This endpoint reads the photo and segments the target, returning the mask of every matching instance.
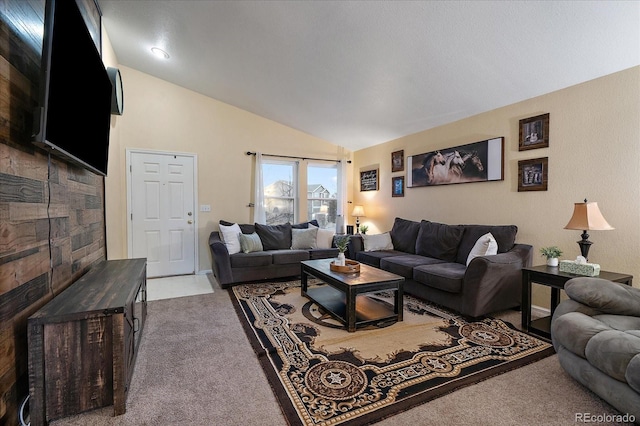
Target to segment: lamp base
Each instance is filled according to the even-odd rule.
[[[582,240],[576,242],[580,245],[581,254],[584,258],[588,260],[588,254],[590,247],[590,246],[594,243],[588,240],[589,236],[585,230],[581,236]]]
[[[359,217],[356,217],[356,234],[360,234],[359,227],[360,226],[359,221]]]

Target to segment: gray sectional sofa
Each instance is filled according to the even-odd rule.
[[[213,273],[222,288],[227,288],[237,283],[287,277],[300,275],[300,261],[305,260],[337,257],[338,251],[336,247],[312,248],[313,244],[297,249],[293,248],[293,230],[300,230],[309,229],[309,224],[317,226],[317,222],[312,221],[294,225],[288,224],[271,226],[255,224],[243,224],[239,225],[242,234],[249,235],[258,234],[263,245],[262,250],[230,254],[226,244],[223,240],[219,231],[214,231],[210,233],[209,243],[212,259],[212,265]],[[234,224],[224,221],[220,221],[221,226],[229,226]]]
[[[564,289],[569,298],[561,302],[554,311],[551,326],[551,337],[561,365],[572,377],[606,401],[622,413],[635,418],[631,422],[640,422],[640,289],[599,278],[587,277],[572,278],[565,283]]]
[[[362,236],[356,235],[350,240],[349,257],[363,263],[400,275],[405,278],[404,291],[471,317],[477,317],[500,310],[519,307],[521,302],[521,268],[531,266],[533,249],[531,245],[515,243],[517,227],[513,225],[502,226],[484,225],[449,225],[423,220],[419,222],[396,218],[390,234],[393,249],[366,251]],[[491,232],[497,244],[497,254],[476,257],[467,265],[468,257],[479,237]]]

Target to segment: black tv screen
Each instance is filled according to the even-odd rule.
[[[95,45],[75,0],[47,0],[45,14],[45,29],[43,47],[40,104],[35,116],[34,143],[59,156],[101,175],[106,175],[108,158],[112,86],[99,52]]]

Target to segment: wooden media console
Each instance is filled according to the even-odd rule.
[[[125,403],[147,311],[146,292],[146,259],[127,259],[101,262],[47,304],[28,319],[29,382],[30,388],[30,410],[31,425],[45,425],[51,420],[106,406],[113,405],[115,415],[123,414],[126,410]]]

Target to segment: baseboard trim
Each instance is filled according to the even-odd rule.
[[[550,309],[535,305],[532,305],[531,308],[532,314],[535,313],[540,316],[547,316],[551,314],[551,313]]]

